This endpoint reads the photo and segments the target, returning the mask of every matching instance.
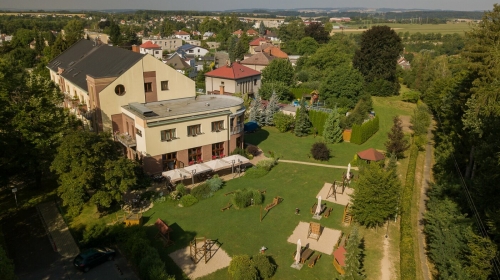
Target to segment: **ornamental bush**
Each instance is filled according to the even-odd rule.
[[[270,257],[262,254],[257,254],[252,257],[252,260],[253,264],[257,270],[261,279],[267,279],[271,278],[274,274],[276,270],[276,265],[271,262]]]
[[[257,156],[259,154],[259,150],[257,146],[251,145],[250,145],[246,148],[246,152],[249,154],[254,155],[252,156]]]
[[[213,195],[211,191],[210,186],[206,183],[204,183],[197,186],[191,190],[191,195],[195,197],[195,198],[199,200],[207,198],[212,196]]]
[[[256,166],[257,168],[261,168],[267,170],[265,171],[270,171],[277,163],[277,162],[274,158],[270,158],[268,159],[262,160],[257,163]]]
[[[213,194],[214,193],[220,189],[222,188],[224,182],[218,175],[214,175],[213,178],[210,179],[206,182],[210,188],[210,190]]]
[[[259,168],[255,166],[256,167],[249,168],[245,173],[245,177],[248,178],[253,178],[253,179],[262,177],[268,174],[269,172],[269,171],[262,168]]]
[[[193,205],[197,203],[198,201],[198,199],[192,195],[190,194],[186,195],[184,195],[181,199],[181,205],[184,207],[188,207]]]
[[[295,118],[291,115],[285,114],[282,112],[278,112],[274,114],[273,119],[275,127],[281,132],[286,132],[292,128],[295,122]]]
[[[232,259],[228,268],[229,273],[233,279],[246,280],[253,280],[257,279],[258,275],[258,271],[254,266],[252,261],[248,255],[235,255]]]
[[[183,196],[189,193],[189,190],[181,183],[176,186],[176,190],[179,194]]]
[[[325,143],[321,142],[317,142],[312,145],[311,151],[311,155],[312,155],[314,159],[322,161],[328,161],[330,157],[330,150]]]

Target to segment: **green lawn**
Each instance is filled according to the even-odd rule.
[[[214,196],[187,208],[178,207],[171,203],[158,204],[152,209],[144,214],[147,221],[146,226],[150,226],[159,216],[175,229],[172,235],[175,245],[165,248],[161,246],[157,246],[168,267],[169,273],[175,273],[177,277],[181,277],[181,272],[167,255],[175,250],[188,246],[189,241],[195,236],[216,239],[223,244],[222,248],[231,256],[239,254],[258,254],[260,246],[267,246],[267,253],[274,259],[278,266],[277,272],[274,279],[332,279],[336,273],[332,263],[333,259],[331,255],[323,255],[314,268],[305,267],[300,271],[290,268],[293,261],[292,256],[296,246],[286,241],[300,221],[307,222],[314,221],[308,210],[316,200],[316,195],[326,181],[330,182],[341,176],[342,170],[294,164],[280,163],[270,173],[263,177],[256,179],[242,177],[227,182],[223,189],[217,192]],[[255,206],[239,210],[232,208],[223,212],[219,210],[228,203],[230,196],[223,196],[227,192],[244,188],[250,188],[266,190],[264,205],[269,204],[274,196],[280,196],[284,199],[282,203],[274,208],[260,221],[260,207]],[[344,206],[327,202],[328,207],[333,207],[333,212],[329,218],[323,218],[320,222],[322,226],[342,230],[341,221]],[[227,279],[227,268],[203,278],[206,279]],[[294,211],[297,206],[301,211],[301,215],[295,215]],[[151,226],[149,230],[152,236],[156,233],[156,229]]]
[[[280,133],[275,127],[265,127],[254,133],[245,135],[245,142],[258,146],[266,153],[272,151],[280,155],[282,159],[302,161],[346,166],[353,158],[355,154],[369,148],[373,148],[385,150],[384,144],[387,140],[387,135],[392,125],[392,120],[395,115],[411,115],[415,106],[414,104],[402,102],[400,96],[392,97],[373,97],[374,110],[380,119],[380,130],[362,145],[358,145],[349,143],[328,144],[332,152],[332,156],[329,161],[325,162],[318,161],[309,156],[312,144],[318,141],[324,140],[319,136],[315,138],[311,135],[306,137],[296,137],[292,132]]]

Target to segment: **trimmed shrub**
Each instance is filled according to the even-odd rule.
[[[254,266],[252,261],[248,255],[235,255],[232,259],[228,268],[229,273],[233,279],[244,280],[253,280],[257,279],[258,275],[258,271]]]
[[[330,157],[330,150],[325,143],[321,142],[318,142],[313,144],[311,149],[311,153],[314,159],[322,161],[328,161]]]
[[[300,99],[302,98],[304,94],[308,94],[312,92],[315,89],[307,88],[291,88],[290,91],[292,95],[293,95],[295,99]]]
[[[209,179],[206,183],[209,187],[211,192],[214,193],[220,189],[222,188],[224,182],[218,175],[214,175],[213,178]]]
[[[176,186],[176,190],[179,194],[183,196],[189,193],[189,190],[181,183]]]
[[[253,168],[249,168],[245,173],[245,177],[248,178],[259,178],[264,176],[268,174],[269,172],[269,171],[262,168],[256,167],[251,167]]]
[[[257,168],[261,168],[267,171],[270,171],[277,163],[277,162],[274,158],[270,158],[268,159],[262,160],[257,163],[256,166]]]
[[[233,204],[235,208],[240,209],[245,208],[250,205],[251,201],[251,198],[253,198],[253,192],[252,190],[242,189],[244,190],[239,190],[234,193],[232,199]]]
[[[411,90],[411,91],[406,92],[402,94],[402,98],[401,100],[405,102],[416,103],[417,103],[420,98],[421,95],[420,92]]]
[[[186,195],[184,195],[181,199],[181,205],[184,207],[188,207],[193,205],[197,203],[198,201],[198,199],[192,195],[190,194]]]
[[[232,153],[231,151],[231,155],[236,155],[236,154],[246,157],[248,157],[248,154],[246,150],[242,148],[237,147],[237,148],[234,149]]]
[[[246,151],[249,155],[250,154],[254,156],[257,156],[259,153],[259,149],[258,147],[253,145],[249,145],[246,149]]]
[[[258,190],[252,190],[252,197],[255,205],[261,205],[263,202],[263,197],[262,193]]]
[[[329,114],[328,112],[311,109],[308,113],[309,114],[309,118],[314,128],[316,128],[317,133],[321,136],[323,135],[325,123],[327,119]]]
[[[273,115],[273,119],[275,127],[281,132],[286,132],[292,128],[295,122],[295,118],[291,115],[285,114],[282,112],[278,112]]]
[[[213,195],[211,191],[210,186],[206,183],[204,183],[197,186],[191,190],[191,195],[195,197],[195,198],[199,200],[207,198],[212,196]]]
[[[252,257],[252,261],[259,274],[260,278],[264,279],[268,279],[272,277],[274,274],[276,270],[276,265],[271,262],[270,257],[262,254],[257,254]]]
[[[354,124],[352,127],[352,132],[350,142],[356,144],[360,145],[364,143],[379,130],[379,119],[377,115],[375,118],[366,122],[361,125]]]

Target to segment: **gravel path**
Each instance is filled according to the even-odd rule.
[[[389,238],[384,238],[383,245],[383,257],[381,261],[381,279],[384,280],[389,280],[393,278],[392,275],[392,265],[390,259],[390,252],[389,248],[390,248]]]
[[[324,167],[340,169],[347,169],[347,166],[339,166],[335,165],[321,164],[308,162],[296,161],[288,160],[284,160],[280,159],[279,162],[290,163],[300,164],[307,165]],[[358,167],[351,167],[352,170],[358,170]]]

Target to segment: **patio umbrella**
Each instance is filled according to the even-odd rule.
[[[216,159],[204,163],[204,165],[208,166],[210,168],[215,171],[218,171],[223,169],[230,168],[232,165],[232,163],[221,159]]]
[[[173,182],[179,181],[190,177],[190,174],[186,172],[182,172],[181,169],[173,169],[175,170],[171,170],[164,172],[162,172],[162,176],[169,178],[170,181]]]
[[[222,158],[222,160],[223,160],[230,163],[234,160],[235,164],[241,164],[250,162],[250,160],[245,157],[238,154],[233,155]]]
[[[300,263],[301,249],[301,241],[302,240],[298,239],[297,244],[297,249],[295,257],[296,264],[299,264]]]
[[[318,203],[315,213],[317,215],[319,215],[321,211],[321,199],[322,199],[320,195],[318,198]]]
[[[347,175],[346,175],[349,180],[350,180],[350,173],[351,165],[349,162],[347,170]]]
[[[212,171],[212,169],[204,164],[196,164],[183,168],[183,170],[191,174],[192,182],[193,186],[194,184],[194,175],[197,174]]]

